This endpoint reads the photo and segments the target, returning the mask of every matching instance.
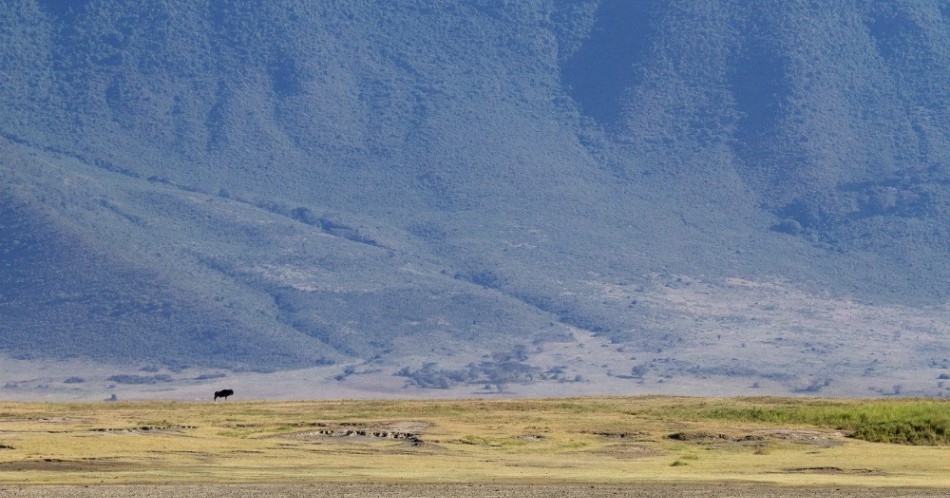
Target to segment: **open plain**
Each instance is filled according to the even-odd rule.
[[[905,498],[946,497],[946,490],[929,488],[799,487],[754,486],[719,484],[700,485],[654,484],[606,485],[549,484],[507,485],[477,484],[295,484],[207,485],[114,485],[92,486],[20,486],[0,489],[0,496],[26,497],[67,496],[79,498],[140,498],[166,496],[186,496],[200,498],[235,497],[301,497],[324,496],[356,498],[369,497],[406,498],[492,497],[497,498],[559,498],[581,496],[589,498],[600,498],[626,496],[642,498],[663,498],[676,497],[699,498],[752,498],[766,497],[791,498],[836,497]]]
[[[196,496],[575,496],[829,496],[945,496],[950,490],[950,405],[946,401],[899,399],[851,400],[768,398],[599,397],[595,398],[520,400],[362,401],[263,401],[83,403],[0,403],[0,496],[155,496],[173,494]]]

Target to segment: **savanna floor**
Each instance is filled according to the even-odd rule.
[[[949,492],[945,489],[902,488],[822,487],[788,487],[712,484],[706,485],[640,484],[621,486],[564,484],[558,485],[426,484],[301,484],[207,485],[146,485],[24,486],[0,487],[0,497],[36,498],[43,497],[108,498],[145,498],[175,496],[184,496],[196,498],[304,497],[391,498],[450,498],[454,497],[539,498],[583,497],[590,498],[625,497],[652,498],[759,498],[765,497],[788,498],[836,497],[841,498],[891,498],[895,497],[914,498],[947,497]]]
[[[684,398],[632,397],[515,400],[381,401],[258,401],[252,402],[0,403],[0,496],[68,496],[104,498],[112,496],[370,496],[403,497],[496,496],[500,497],[585,496],[703,497],[788,496],[950,496],[950,402],[924,399]]]

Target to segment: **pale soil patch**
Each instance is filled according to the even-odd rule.
[[[762,497],[791,498],[832,497],[843,498],[866,497],[874,498],[893,497],[916,498],[946,497],[946,489],[900,488],[874,489],[870,488],[784,487],[754,486],[723,484],[693,485],[659,484],[635,484],[620,486],[527,484],[521,485],[465,484],[427,485],[405,484],[302,484],[221,485],[146,485],[124,486],[107,485],[79,486],[0,486],[0,497],[19,497],[26,498],[60,496],[69,496],[79,498],[146,498],[170,496],[187,496],[195,498],[293,497],[331,496],[353,498],[383,497],[394,498],[427,497],[437,498],[493,497],[502,498],[554,498],[571,497],[602,498],[623,496],[647,498],[754,498]]]
[[[787,282],[695,279],[673,275],[646,275],[630,284],[589,279],[575,284],[589,287],[593,302],[629,317],[632,342],[613,343],[610,337],[567,326],[573,337],[565,342],[538,343],[529,348],[526,364],[544,373],[556,368],[564,373],[528,384],[510,383],[497,390],[462,383],[446,389],[421,389],[395,374],[406,366],[415,368],[433,359],[427,355],[394,357],[368,366],[361,360],[296,370],[262,373],[195,368],[174,371],[152,365],[108,365],[84,360],[16,359],[0,353],[0,401],[116,401],[147,400],[212,401],[215,389],[234,388],[234,401],[257,399],[432,399],[542,397],[605,395],[746,395],[899,396],[950,397],[950,382],[944,382],[950,350],[950,306],[912,307],[863,303],[807,292]],[[152,384],[122,384],[109,379],[117,375],[141,374],[142,366],[169,379]],[[479,361],[483,352],[474,350],[439,359],[439,368],[458,369]],[[306,287],[313,282],[298,281],[298,275],[272,267],[290,285]],[[343,375],[346,368],[355,369],[355,373]]]
[[[683,341],[676,347],[675,358],[688,364],[708,366],[715,365],[733,370],[741,377],[755,372],[759,378],[756,390],[773,393],[776,389],[800,393],[839,396],[871,395],[946,396],[949,389],[934,381],[941,370],[932,361],[945,358],[948,352],[946,338],[950,332],[950,306],[912,307],[863,303],[806,292],[786,282],[754,282],[738,279],[728,279],[718,282],[681,277],[676,282],[656,277],[650,291],[636,297],[645,305],[662,312],[663,322],[655,325]],[[631,290],[614,285],[607,294],[634,295]]]
[[[823,431],[809,430],[787,429],[767,429],[765,430],[755,431],[754,434],[760,434],[766,437],[781,440],[804,444],[814,444],[824,447],[837,446],[843,444],[842,440],[850,435],[841,431]]]
[[[592,454],[609,456],[618,459],[629,460],[653,457],[664,455],[665,453],[658,450],[637,445],[623,444],[608,446],[596,451],[591,451]]]

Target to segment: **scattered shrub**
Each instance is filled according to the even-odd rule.
[[[154,384],[173,381],[169,375],[163,374],[158,375],[147,376],[133,375],[115,375],[108,378],[107,380],[120,384]]]
[[[797,235],[801,233],[802,229],[801,223],[796,220],[788,218],[790,219],[785,219],[780,222],[772,227],[772,230],[781,233],[792,235]]]
[[[226,374],[222,373],[213,373],[211,374],[201,374],[193,379],[199,381],[216,379],[226,377]]]

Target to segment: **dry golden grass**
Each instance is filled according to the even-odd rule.
[[[950,447],[874,443],[853,439],[833,427],[797,422],[764,422],[742,417],[761,408],[812,406],[874,413],[899,401],[831,401],[639,397],[525,400],[407,401],[340,401],[176,403],[164,402],[118,403],[0,403],[0,483],[48,484],[206,482],[322,482],[511,483],[752,482],[786,485],[829,485],[950,487]],[[950,408],[946,403],[921,402],[940,415]]]

